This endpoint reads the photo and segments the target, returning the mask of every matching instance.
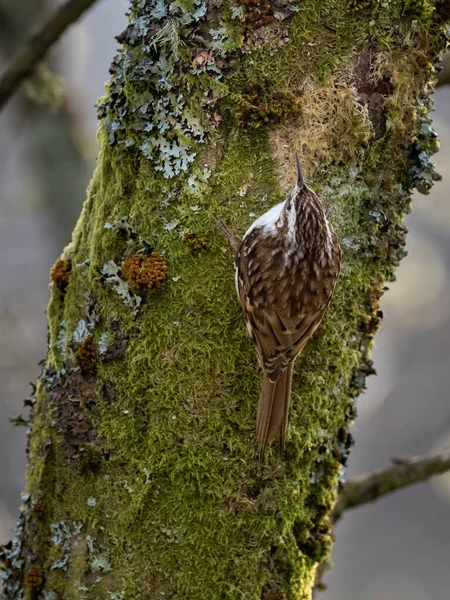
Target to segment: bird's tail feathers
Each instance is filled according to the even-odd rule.
[[[261,461],[264,455],[265,449],[271,438],[278,438],[280,443],[280,450],[284,449],[287,428],[293,364],[291,363],[281,374],[275,382],[270,381],[269,377],[265,374],[262,386],[257,413],[256,428],[256,433],[258,441],[258,450]]]

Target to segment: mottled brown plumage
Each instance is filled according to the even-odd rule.
[[[243,309],[250,335],[255,345],[264,373],[264,378],[258,407],[256,427],[259,453],[262,459],[268,442],[273,436],[279,439],[281,448],[284,447],[288,417],[293,362],[319,325],[332,296],[339,273],[341,253],[338,237],[326,217],[320,200],[314,192],[304,184],[297,157],[298,181],[293,191],[286,200],[262,215],[246,232],[236,255],[236,284],[238,296]]]

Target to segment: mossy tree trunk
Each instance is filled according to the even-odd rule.
[[[99,105],[101,124],[99,161],[72,241],[52,271],[49,351],[34,398],[27,481],[17,539],[3,547],[7,598],[80,599],[310,599],[317,565],[327,557],[331,544],[329,517],[352,440],[347,428],[355,416],[355,400],[372,368],[367,352],[380,319],[378,300],[404,252],[403,214],[409,210],[413,185],[426,192],[435,178],[429,156],[438,147],[427,116],[434,63],[446,43],[442,27],[450,11],[445,1],[434,5],[422,0],[303,0],[299,2],[168,0],[133,0],[128,29],[119,37],[122,47],[111,69],[111,81]],[[227,242],[214,225],[217,218],[239,237],[257,216],[279,201],[294,182],[294,152],[300,153],[307,179],[327,205],[345,251],[343,270],[329,313],[297,363],[286,452],[282,458],[272,446],[263,464],[258,463],[254,430],[261,376],[235,295],[233,258]]]

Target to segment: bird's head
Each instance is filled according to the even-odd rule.
[[[311,247],[322,244],[322,238],[328,236],[328,231],[326,218],[321,201],[314,191],[308,187],[304,181],[298,154],[296,154],[297,176],[297,181],[294,188],[285,201],[283,222],[286,234],[290,237],[294,238],[300,243],[306,247]]]
[[[297,213],[301,210],[304,199],[308,196],[308,192],[312,192],[307,186],[304,181],[299,157],[297,153],[296,154],[297,180],[295,186],[286,199],[285,207],[287,212],[289,213],[293,210]]]

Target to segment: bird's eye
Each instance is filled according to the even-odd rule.
[[[287,206],[287,209],[290,213],[292,206],[292,205],[290,202]]]

